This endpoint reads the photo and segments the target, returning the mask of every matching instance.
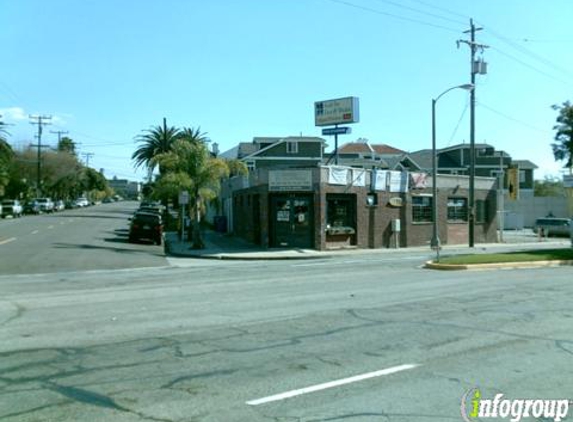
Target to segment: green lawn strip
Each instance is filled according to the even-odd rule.
[[[462,255],[442,257],[438,263],[443,264],[462,265],[467,264],[486,264],[493,263],[516,262],[541,261],[560,260],[573,260],[573,248],[538,250],[488,254],[482,254]]]

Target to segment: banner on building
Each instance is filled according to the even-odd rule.
[[[406,172],[393,171],[389,171],[388,184],[390,192],[407,192],[408,190],[409,180],[408,173]]]
[[[373,170],[372,183],[372,188],[373,190],[382,191],[387,191],[388,189],[388,173],[390,173],[386,170]]]
[[[414,173],[410,173],[411,184],[411,188],[414,189],[422,189],[427,188],[428,184],[428,175],[427,173],[419,172],[412,172]]]
[[[362,187],[366,186],[366,170],[362,169],[352,169],[352,185],[355,186]]]
[[[329,166],[329,178],[328,180],[329,184],[338,185],[348,185],[350,169],[346,167],[341,167]]]

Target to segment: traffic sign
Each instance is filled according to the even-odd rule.
[[[330,128],[322,129],[322,135],[325,136],[329,136],[343,134],[350,134],[351,132],[351,128],[349,127],[336,127],[334,128]]]

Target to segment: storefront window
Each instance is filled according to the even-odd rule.
[[[327,197],[327,229],[330,234],[355,234],[355,207],[356,199],[354,196],[348,195],[349,196],[331,197]]]
[[[428,196],[413,196],[412,199],[412,218],[413,222],[432,222],[432,197]]]
[[[447,215],[448,221],[453,222],[468,222],[468,213],[467,198],[448,198]]]

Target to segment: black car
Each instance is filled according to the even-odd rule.
[[[163,228],[161,216],[154,213],[144,212],[136,212],[131,219],[129,234],[129,242],[133,243],[139,240],[148,240],[153,241],[156,245],[161,245]]]

